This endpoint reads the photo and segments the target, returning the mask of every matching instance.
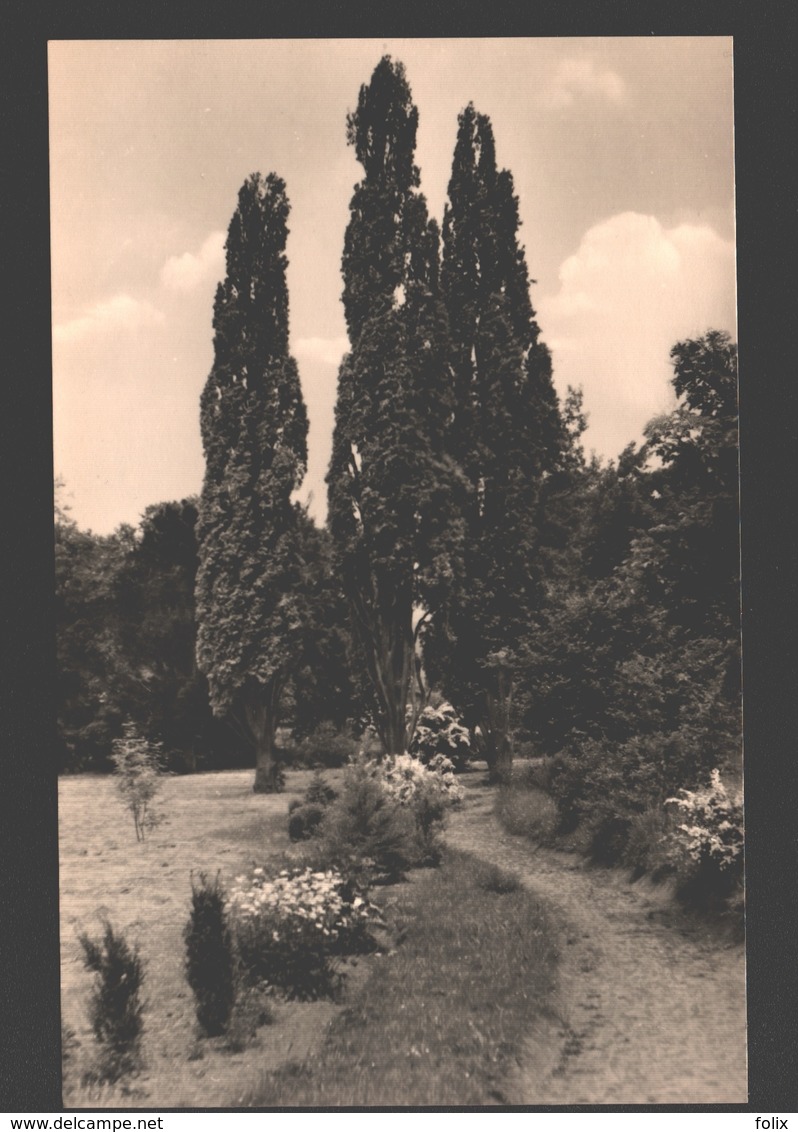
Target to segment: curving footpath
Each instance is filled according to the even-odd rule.
[[[564,925],[560,950],[559,985],[552,1018],[529,1035],[519,1066],[505,1089],[506,1103],[519,1105],[730,1104],[747,1102],[744,948],[708,934],[673,907],[664,888],[641,881],[633,886],[619,870],[592,868],[575,855],[538,848],[503,831],[492,813],[493,790],[469,784],[463,808],[451,816],[446,839],[453,846],[516,872],[528,888],[543,897]]]

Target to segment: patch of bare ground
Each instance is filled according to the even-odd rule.
[[[502,830],[493,813],[493,790],[481,784],[482,777],[475,770],[464,776],[468,796],[462,809],[450,818],[447,839],[452,846],[517,872],[524,884],[546,900],[561,924],[559,979],[554,1016],[529,1034],[517,1071],[505,1090],[508,1103],[528,1105],[719,1104],[744,1103],[747,1099],[745,970],[743,945],[680,912],[668,887],[641,881],[631,884],[623,871],[591,867],[580,856],[537,847]]]

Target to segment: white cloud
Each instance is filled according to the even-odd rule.
[[[220,280],[224,274],[225,264],[225,234],[221,231],[214,231],[204,241],[198,253],[187,252],[179,256],[171,256],[163,265],[160,276],[162,284],[169,289],[182,292],[192,291],[206,282]]]
[[[123,293],[96,304],[84,314],[67,322],[56,324],[53,328],[53,339],[56,344],[67,344],[81,342],[100,334],[117,333],[141,329],[145,327],[163,324],[165,315],[148,302],[135,299],[129,295]]]
[[[339,365],[343,356],[349,349],[349,342],[346,336],[331,338],[315,337],[299,338],[292,342],[292,348],[297,357],[315,361],[319,361],[329,365]]]
[[[566,59],[560,62],[553,77],[549,92],[549,100],[553,106],[564,107],[571,106],[578,95],[590,98],[602,98],[615,103],[620,103],[625,96],[626,87],[622,77],[609,68],[600,68],[591,60]]]
[[[735,265],[733,244],[721,238],[710,226],[684,224],[666,229],[655,217],[626,212],[603,221],[585,232],[577,252],[563,263],[559,271],[560,287],[556,295],[540,297],[537,304],[542,334],[552,350],[556,386],[562,395],[569,384],[583,387],[590,424],[584,444],[605,456],[616,456],[629,441],[639,439],[646,421],[672,404],[670,349],[677,341],[701,335],[711,327],[735,333]]]

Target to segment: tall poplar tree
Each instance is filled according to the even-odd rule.
[[[296,508],[289,499],[304,477],[307,459],[307,420],[296,364],[288,351],[288,301],[285,250],[289,207],[282,179],[254,173],[242,186],[226,242],[226,279],[217,289],[214,311],[214,363],[201,398],[201,426],[206,468],[198,519],[199,568],[197,578],[198,665],[208,676],[211,705],[216,714],[232,716],[249,736],[256,753],[255,791],[279,790],[280,776],[273,745],[281,695],[295,659],[296,642],[302,631],[302,565]]]
[[[491,121],[470,105],[461,113],[444,220],[442,282],[449,323],[455,402],[450,448],[467,479],[465,583],[452,601],[445,635],[435,626],[436,660],[443,685],[471,727],[479,729],[491,779],[506,777],[511,763],[511,706],[522,655],[542,599],[542,576],[538,560],[541,484],[556,466],[565,440],[547,349],[541,339],[529,293],[530,283],[524,250],[517,239],[520,221],[511,173],[497,168]]]
[[[448,340],[445,310],[439,294],[439,231],[429,219],[414,160],[418,116],[402,64],[385,56],[360,91],[357,109],[349,115],[347,136],[365,173],[354,192],[343,257],[344,303],[350,346],[340,370],[332,460],[328,476],[330,525],[340,569],[373,691],[375,725],[387,753],[405,751],[424,697],[417,639],[419,627],[439,608],[459,562],[461,529],[452,502],[455,479],[445,437],[453,412],[453,391],[448,366]]]

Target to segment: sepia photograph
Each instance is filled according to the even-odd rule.
[[[65,1109],[198,1110],[746,1104],[747,1073],[733,37],[652,37],[50,40],[48,62],[62,1099]]]

